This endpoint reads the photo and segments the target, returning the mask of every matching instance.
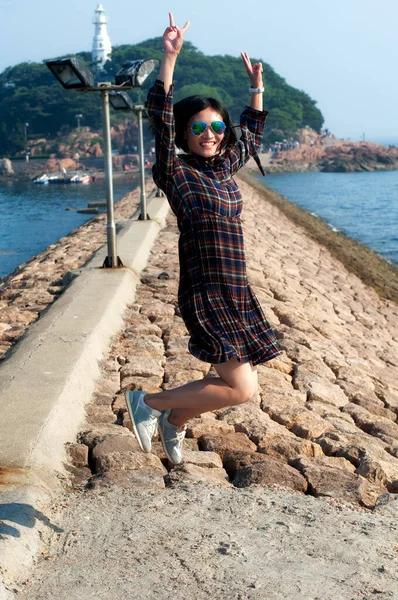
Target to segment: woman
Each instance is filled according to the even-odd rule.
[[[257,154],[267,113],[262,107],[262,63],[252,64],[246,52],[241,54],[250,82],[250,104],[241,115],[241,139],[237,141],[228,112],[216,99],[199,96],[186,98],[173,106],[172,100],[174,68],[189,21],[181,29],[175,25],[173,15],[169,12],[170,24],[163,36],[163,56],[159,77],[148,93],[147,108],[155,131],[156,149],[156,162],[153,168],[155,184],[164,191],[177,218],[180,232],[179,249],[180,261],[179,306],[181,315],[190,334],[189,351],[199,359],[212,364],[219,377],[192,382],[175,389],[153,394],[138,391],[126,393],[126,401],[137,439],[142,449],[148,453],[151,449],[151,440],[158,426],[165,451],[172,464],[182,463],[182,448],[186,421],[202,413],[247,402],[257,393],[256,364],[263,363],[281,354],[275,337],[247,280],[240,214],[243,200],[232,176],[253,156],[262,171]],[[176,155],[175,145],[187,153]]]

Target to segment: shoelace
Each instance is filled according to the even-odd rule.
[[[185,429],[184,429],[180,431],[177,430],[174,438],[172,438],[168,441],[174,442],[178,442],[178,444],[181,444],[183,441],[185,437]]]

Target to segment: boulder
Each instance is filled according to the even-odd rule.
[[[346,500],[350,502],[359,503],[365,506],[370,507],[374,506],[379,495],[387,491],[383,487],[369,481],[357,474],[350,471],[347,461],[344,462],[328,458],[319,457],[314,459],[306,458],[300,458],[295,461],[296,468],[300,470],[308,481],[308,492],[318,497],[322,496]]]
[[[238,469],[233,480],[234,487],[247,487],[254,484],[255,485],[268,486],[276,484],[305,493],[307,489],[307,483],[305,479],[297,470],[282,462],[266,457],[260,461],[254,462]]]
[[[258,445],[258,452],[290,464],[296,457],[306,456],[310,457],[323,456],[322,448],[318,445],[306,439],[304,439],[291,435],[270,434],[261,439]]]
[[[14,174],[14,171],[12,165],[11,160],[7,158],[2,158],[4,159],[0,159],[0,175],[10,175]]]
[[[222,459],[228,450],[250,451],[256,451],[256,445],[252,442],[249,439],[244,433],[230,433],[223,435],[211,435],[207,434],[200,437],[198,441],[200,450],[215,452],[220,455]]]

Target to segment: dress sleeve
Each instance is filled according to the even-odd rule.
[[[153,177],[156,185],[168,195],[168,191],[173,181],[173,174],[176,156],[174,138],[175,140],[175,132],[173,108],[173,84],[168,94],[166,95],[162,81],[157,80],[149,90],[146,103],[146,108],[154,130],[155,137],[156,159],[152,169]]]
[[[261,172],[265,176],[264,171],[257,153],[262,141],[262,136],[268,111],[258,111],[247,106],[241,115],[240,120],[241,136],[239,140],[231,150],[227,151],[226,156],[230,162],[231,175],[235,173],[247,163],[250,157],[253,157]]]

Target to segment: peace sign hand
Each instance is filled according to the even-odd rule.
[[[166,29],[163,35],[163,48],[164,52],[167,52],[177,54],[179,53],[182,47],[184,39],[183,38],[185,33],[189,26],[189,22],[188,20],[182,28],[178,28],[175,24],[173,15],[171,12],[169,13],[170,25]]]
[[[241,56],[247,72],[251,83],[251,87],[256,88],[261,88],[263,85],[262,72],[263,74],[263,67],[261,62],[252,65],[249,56],[247,52],[241,52]]]

